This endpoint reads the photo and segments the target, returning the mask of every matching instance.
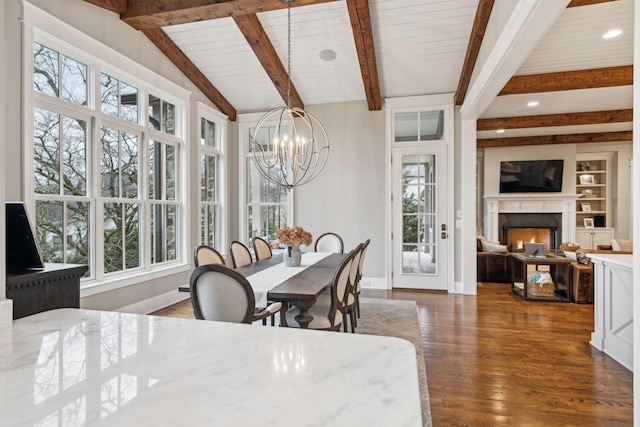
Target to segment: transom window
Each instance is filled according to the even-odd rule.
[[[394,121],[395,133],[395,142],[427,141],[442,140],[444,132],[444,110],[436,110],[434,111],[421,111],[401,112],[395,113]]]

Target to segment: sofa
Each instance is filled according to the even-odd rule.
[[[601,245],[594,249],[585,249],[577,247],[571,247],[569,243],[564,243],[560,245],[560,250],[563,250],[566,257],[571,259],[571,267],[570,271],[573,288],[571,292],[567,292],[567,296],[573,303],[593,303],[594,293],[594,281],[593,266],[589,254],[632,254],[630,241],[621,239],[612,239],[612,245]],[[566,283],[568,278],[563,277],[559,282]]]
[[[478,236],[476,241],[477,243],[477,281],[482,282],[488,282],[509,283],[512,281],[511,272],[511,253],[507,251],[507,247],[498,243],[490,242],[486,241],[482,236]]]
[[[570,302],[592,304],[594,292],[593,276],[593,267],[589,255],[597,253],[602,254],[628,254],[632,253],[630,249],[631,244],[620,239],[614,239],[611,245],[602,245],[594,249],[583,249],[574,244],[566,242],[560,245],[559,249],[564,252],[566,257],[571,260],[571,269],[558,269],[558,274],[564,275],[568,274],[570,277],[561,276],[556,278],[556,283],[572,283],[572,289],[564,289]],[[477,281],[482,282],[489,282],[508,283],[512,282],[511,271],[511,254],[505,246],[492,242],[488,242],[480,235],[477,239]]]

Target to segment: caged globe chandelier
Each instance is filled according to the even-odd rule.
[[[288,48],[287,57],[288,61],[287,98],[287,106],[273,109],[262,116],[256,125],[251,143],[255,165],[262,176],[270,182],[290,189],[307,183],[314,179],[323,169],[327,161],[329,148],[328,136],[323,126],[314,116],[300,108],[292,106],[290,101],[291,79],[291,4],[296,0],[282,0],[288,7],[288,33],[287,38]],[[266,140],[258,141],[260,135],[267,135]]]

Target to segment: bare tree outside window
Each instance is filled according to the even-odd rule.
[[[97,266],[106,274],[120,272],[145,265],[141,255],[145,236],[158,251],[147,258],[153,263],[176,260],[179,252],[178,244],[177,141],[144,140],[144,129],[140,121],[140,89],[110,74],[102,73],[93,76],[100,82],[96,110],[87,107],[93,90],[88,84],[91,67],[37,42],[33,46],[34,61],[33,90],[37,94],[33,111],[34,191],[36,202],[36,235],[45,262],[59,262],[89,264],[88,276],[94,276]],[[172,104],[158,98],[159,115],[166,134],[175,135],[176,107]],[[150,233],[145,233],[141,224],[146,210],[153,224]],[[102,245],[103,260],[93,260],[90,251],[96,245]],[[99,163],[96,172],[89,161],[91,152],[98,154]],[[92,128],[92,117],[98,117],[102,125],[96,133]],[[148,182],[143,182],[142,167],[148,168]],[[151,203],[147,209],[143,197],[151,199]],[[96,231],[90,244],[94,222]],[[154,120],[149,117],[150,127]],[[145,196],[144,188],[150,189]],[[150,114],[155,107],[150,105]],[[148,160],[149,166],[142,166]]]

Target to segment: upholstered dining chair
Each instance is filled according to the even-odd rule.
[[[329,232],[321,235],[317,238],[315,244],[314,248],[315,252],[344,253],[344,246],[342,238],[336,233]]]
[[[356,299],[356,285],[358,268],[361,257],[364,244],[360,243],[354,250],[355,254],[354,253],[353,261],[350,268],[349,279],[345,296],[341,310],[343,315],[344,328],[344,332],[347,332],[346,316],[349,316],[351,331],[354,334],[357,323],[355,303]]]
[[[253,237],[253,246],[256,260],[261,260],[270,258],[272,255],[272,251],[270,246],[268,242],[263,239],[259,237]]]
[[[351,264],[349,272],[349,279],[342,304],[338,308],[342,314],[343,318],[343,328],[344,332],[347,332],[347,317],[348,315],[351,327],[351,333],[355,332],[355,327],[357,327],[357,323],[355,303],[355,288],[357,277],[358,266],[364,244],[360,244],[352,251],[354,252],[353,261]],[[326,291],[318,297],[318,302],[327,305],[331,297],[329,292]]]
[[[361,290],[361,282],[363,267],[367,249],[371,239],[367,239],[363,244],[363,248],[362,249],[358,267],[358,271],[356,280],[355,293],[355,306],[356,312],[358,319],[360,316],[360,306],[359,302]]]
[[[329,287],[330,297],[327,303],[319,300],[309,309],[309,313],[314,317],[308,325],[309,329],[338,331],[343,321],[343,316],[339,308],[342,306],[346,291],[349,279],[349,274],[355,251],[351,251],[343,260],[336,269]],[[286,311],[286,318],[288,326],[293,327],[300,327],[295,318],[300,312],[297,307],[293,307]]]
[[[251,254],[248,248],[242,243],[234,240],[230,245],[230,250],[232,262],[233,267],[235,268],[247,265],[252,263],[252,259]]]
[[[280,302],[276,302],[261,310],[255,310],[255,297],[252,287],[245,277],[231,268],[218,264],[208,264],[197,267],[190,277],[191,299],[195,317],[199,319],[241,323],[251,323],[258,320],[265,320],[279,311],[282,306]]]
[[[219,252],[213,248],[207,245],[199,245],[194,251],[194,262],[196,267],[201,265],[212,264],[220,264],[225,265],[225,260]]]

